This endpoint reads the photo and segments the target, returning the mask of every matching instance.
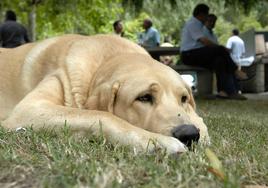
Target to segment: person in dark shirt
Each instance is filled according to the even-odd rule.
[[[28,37],[26,28],[22,25],[20,23],[16,22],[16,15],[12,10],[8,10],[7,12],[6,10],[5,21],[0,26],[0,37],[1,47],[8,48],[13,48],[21,45],[30,41]]]
[[[117,20],[113,23],[114,33],[119,36],[124,37],[124,30],[123,25],[121,20]]]

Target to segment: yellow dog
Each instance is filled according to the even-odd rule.
[[[36,130],[44,128],[54,128],[60,131],[66,120],[72,132],[86,136],[103,134],[107,140],[115,144],[128,145],[139,151],[152,150],[159,147],[165,149],[169,153],[178,153],[187,151],[185,145],[189,146],[192,141],[209,142],[207,128],[202,119],[195,113],[195,103],[190,89],[185,82],[181,79],[180,75],[170,68],[152,59],[144,49],[134,43],[116,36],[106,35],[87,36],[73,35],[66,35],[45,40],[40,42],[27,44],[14,49],[0,49],[0,115],[1,125],[8,129],[31,126]]]

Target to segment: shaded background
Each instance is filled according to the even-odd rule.
[[[37,40],[66,33],[76,33],[88,35],[92,35],[98,33],[111,33],[113,29],[111,24],[118,19],[122,19],[125,29],[126,37],[136,42],[137,33],[142,31],[141,23],[144,18],[150,17],[153,21],[155,27],[160,31],[162,42],[167,36],[175,46],[180,43],[180,33],[183,25],[187,19],[191,16],[194,7],[198,2],[206,3],[212,8],[210,12],[217,15],[218,19],[215,31],[219,38],[220,43],[224,44],[230,35],[233,28],[238,28],[242,32],[252,28],[259,30],[268,30],[268,0],[211,0],[190,0],[186,1],[182,0],[114,0],[23,0],[0,0],[0,20],[4,21],[4,15],[6,10],[11,9],[17,13],[18,21],[27,27],[32,40]]]

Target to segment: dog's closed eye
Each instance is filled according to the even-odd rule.
[[[144,103],[153,103],[153,96],[150,94],[144,94],[146,95],[138,96],[136,99],[136,100]]]

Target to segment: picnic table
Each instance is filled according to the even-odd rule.
[[[153,47],[149,48],[146,48],[146,49],[150,54],[150,55],[154,56],[169,55],[179,55],[180,53],[180,47]]]
[[[254,29],[250,29],[250,30],[240,34],[240,36],[243,40],[245,44],[245,47],[246,53],[244,54],[248,57],[253,55],[255,59],[252,65],[248,67],[242,67],[242,71],[243,70],[248,73],[249,77],[253,77],[251,79],[247,81],[241,82],[241,88],[243,92],[251,92],[256,93],[263,92],[268,90],[268,31],[255,31]],[[253,75],[255,76],[250,76]]]

